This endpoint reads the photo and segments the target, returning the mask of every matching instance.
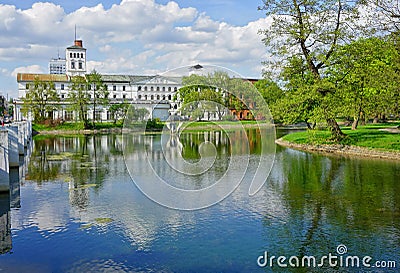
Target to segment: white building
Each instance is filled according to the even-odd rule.
[[[165,77],[157,75],[150,76],[136,75],[111,75],[103,74],[102,79],[109,93],[110,104],[120,103],[125,102],[133,104],[135,108],[146,108],[150,114],[150,118],[159,118],[166,121],[169,115],[176,113],[179,106],[174,100],[174,96],[182,84],[182,77]],[[72,83],[72,78],[76,76],[84,76],[87,74],[86,67],[86,49],[82,47],[82,40],[75,40],[74,45],[66,48],[65,71],[63,74],[57,73],[43,74],[17,73],[18,93],[18,99],[15,103],[15,111],[14,116],[15,120],[20,120],[25,118],[20,111],[23,103],[21,99],[25,97],[30,85],[36,78],[42,81],[50,81],[54,82],[56,90],[61,100],[56,110],[49,113],[49,117],[56,119],[72,120],[77,117],[76,113],[72,112],[69,104],[66,100]],[[96,114],[90,109],[87,114],[89,119],[109,120],[112,119],[107,107],[96,107]],[[59,66],[62,62],[62,59],[60,59]]]

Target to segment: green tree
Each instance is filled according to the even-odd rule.
[[[76,76],[72,78],[72,83],[70,87],[70,91],[68,94],[68,102],[70,103],[72,110],[78,113],[79,120],[83,122],[85,129],[89,129],[90,125],[87,114],[90,101],[90,95],[87,91],[88,88],[86,79],[81,76]]]
[[[342,106],[343,115],[353,117],[352,130],[357,129],[358,124],[361,119],[371,115],[376,118],[382,114],[388,114],[388,111],[393,110],[393,95],[398,92],[398,85],[392,83],[398,83],[398,74],[396,64],[399,59],[398,53],[392,42],[379,38],[371,38],[367,39],[360,39],[348,45],[343,46],[339,48],[332,58],[332,65],[329,70],[333,80],[338,84],[338,94],[343,103]]]
[[[313,86],[310,91],[317,93],[311,97],[320,99],[317,104],[319,108],[316,112],[325,120],[332,133],[332,138],[338,140],[344,137],[343,133],[335,120],[335,110],[331,100],[334,94],[335,90],[330,83],[326,81],[324,73],[330,58],[337,48],[339,41],[351,40],[356,34],[353,29],[360,30],[356,26],[355,21],[358,17],[358,1],[330,0],[322,1],[306,0],[302,1],[294,0],[263,0],[263,6],[259,8],[264,10],[267,16],[271,16],[273,21],[270,27],[260,32],[265,36],[263,40],[273,56],[274,61],[266,64],[267,73],[277,69],[282,70],[292,58],[296,56],[304,61],[305,67],[313,78]]]
[[[273,81],[269,79],[264,79],[257,81],[254,85],[260,93],[268,105],[270,109],[275,120],[275,121],[279,120],[278,113],[279,109],[277,107],[278,102],[283,98],[284,94],[283,90],[278,86],[278,84]]]
[[[87,74],[85,78],[86,78],[88,88],[90,95],[91,101],[93,108],[93,128],[95,128],[96,114],[96,107],[100,105],[101,106],[105,106],[109,104],[109,99],[108,97],[109,93],[107,89],[107,87],[104,83],[100,74],[95,70],[94,70],[89,74]]]
[[[210,75],[206,76],[200,76],[194,74],[188,77],[184,77],[182,80],[183,87],[179,89],[178,94],[179,98],[182,102],[181,110],[184,115],[189,115],[193,118],[201,120],[205,113],[208,112],[208,119],[212,114],[216,114],[221,121],[221,119],[225,112],[225,100],[224,93],[221,89],[221,85]],[[217,80],[221,80],[224,76],[220,73],[214,74],[221,77]]]
[[[129,106],[129,103],[125,102],[121,103],[116,103],[112,104],[109,106],[109,110],[113,119],[113,121],[114,125],[117,121],[117,120],[122,119],[122,121],[124,121],[127,110]]]
[[[29,84],[29,88],[24,98],[22,98],[23,104],[22,111],[26,116],[30,113],[32,113],[35,122],[40,122],[44,121],[47,117],[48,113],[53,111],[58,108],[58,103],[60,99],[55,89],[55,86],[53,82],[43,81],[36,77],[35,78],[33,84]]]
[[[94,70],[89,74],[84,77],[78,76],[72,78],[72,83],[70,87],[70,91],[68,97],[68,101],[70,102],[72,109],[78,112],[79,119],[84,122],[84,128],[88,129],[92,127],[95,128],[96,110],[97,106],[105,106],[109,104],[109,100],[108,97],[109,93],[106,86],[103,82],[100,74]],[[92,124],[90,124],[88,116],[89,105],[93,106],[92,107],[93,113],[93,120]]]

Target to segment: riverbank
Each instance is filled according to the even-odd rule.
[[[121,134],[123,130],[123,124],[102,123],[96,124],[97,129],[83,129],[83,125],[79,123],[70,123],[52,127],[49,126],[34,124],[33,129],[36,133],[34,134],[47,135],[78,135],[101,134],[105,134],[112,133]],[[255,128],[259,126],[256,121],[228,121],[212,122],[206,121],[208,122],[195,122],[188,124],[188,126],[184,127],[184,131],[200,131],[225,130],[233,130],[243,128]],[[161,132],[163,128],[164,124],[162,123],[158,123],[146,129],[146,132],[152,133]],[[265,126],[262,123],[261,126]]]
[[[286,147],[304,151],[325,154],[334,154],[342,156],[352,156],[396,160],[400,160],[400,131],[396,124],[388,127],[387,125],[371,125],[362,127],[359,129],[354,131],[349,128],[343,128],[343,132],[348,136],[340,143],[333,143],[329,141],[329,131],[312,131],[298,132],[287,135],[275,141],[277,144]]]

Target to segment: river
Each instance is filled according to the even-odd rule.
[[[66,137],[56,136],[35,138],[30,152],[23,166],[12,171],[11,195],[0,196],[0,271],[8,272],[398,272],[400,268],[400,162],[310,154],[277,146],[273,168],[265,184],[255,196],[247,195],[251,177],[247,174],[238,188],[221,202],[201,210],[185,211],[166,208],[149,199],[134,183],[126,166],[126,159],[137,166],[138,174],[146,177],[140,158],[134,155],[146,152],[154,159],[155,171],[176,186],[190,190],[208,187],[221,177],[231,161],[230,151],[241,151],[241,146],[234,146],[227,142],[223,132],[184,133],[178,143],[184,158],[190,162],[201,160],[198,150],[200,143],[207,139],[215,145],[216,165],[201,176],[174,176],[161,159],[159,147],[162,140],[159,134],[135,136],[128,155],[121,135],[108,135]],[[259,156],[258,134],[252,129],[248,129],[250,151],[248,168],[251,172]],[[136,149],[138,143],[146,143],[147,151]]]

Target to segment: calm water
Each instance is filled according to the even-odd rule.
[[[278,147],[274,166],[268,181],[256,196],[248,197],[249,179],[248,175],[234,193],[222,202],[209,208],[195,211],[180,211],[164,208],[150,200],[140,192],[132,181],[125,166],[121,135],[102,136],[38,138],[34,140],[31,154],[24,167],[13,170],[11,196],[0,196],[0,272],[398,272],[400,268],[400,163],[395,162],[320,156]],[[222,133],[211,135],[194,133],[184,135],[180,141],[184,157],[189,161],[199,161],[198,146],[205,138],[217,145],[217,164],[204,176],[192,178],[174,177],[160,161],[160,135],[135,136],[133,143],[146,143],[149,152],[163,177],[179,187],[195,189],[207,186],[220,177],[230,160],[230,151],[241,149],[239,145],[232,147]],[[347,245],[347,255],[370,256],[376,261],[396,261],[397,269],[357,268],[334,267],[328,268],[282,268],[278,266],[261,268],[257,264],[257,258],[266,251],[271,255],[297,256],[312,255],[318,257],[331,253],[336,254],[336,247],[341,244]],[[257,132],[249,131],[251,152],[249,168],[251,172],[259,155]],[[139,149],[131,149],[131,160],[135,160],[135,153],[142,153]]]

